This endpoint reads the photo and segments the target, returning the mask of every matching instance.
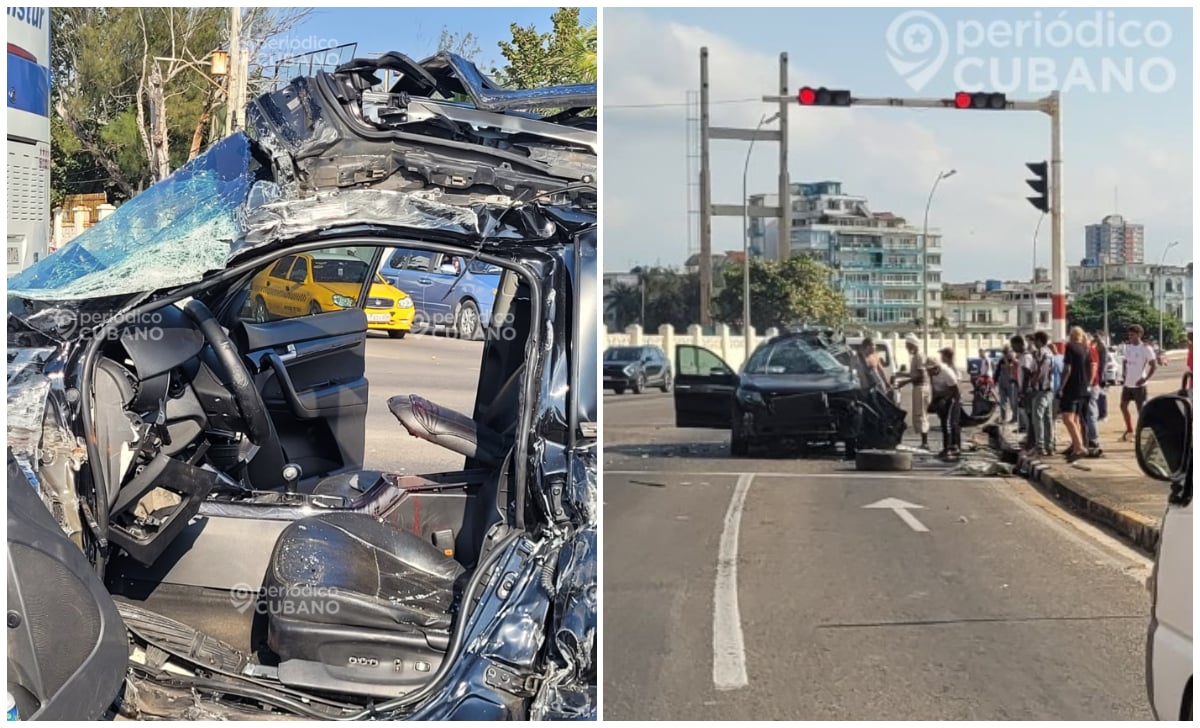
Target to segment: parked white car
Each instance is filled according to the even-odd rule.
[[[1148,586],[1152,595],[1152,605],[1146,652],[1146,676],[1149,699],[1156,718],[1163,720],[1192,720],[1192,591],[1193,577],[1192,492],[1192,403],[1188,393],[1158,396],[1146,404],[1139,418],[1136,443],[1137,459],[1142,470],[1151,477],[1169,483],[1171,491],[1163,521],[1155,566]]]

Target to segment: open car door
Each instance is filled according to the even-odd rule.
[[[717,355],[708,349],[692,345],[676,345],[674,403],[677,427],[730,429],[732,422],[732,400],[737,384],[737,374]]]

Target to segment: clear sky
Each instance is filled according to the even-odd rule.
[[[468,32],[476,35],[481,52],[477,62],[484,71],[503,64],[497,42],[511,39],[510,24],[514,22],[522,26],[533,25],[543,32],[551,30],[550,17],[557,8],[495,8],[409,8],[405,7],[385,8],[338,8],[323,7],[313,9],[303,23],[278,42],[276,48],[295,48],[302,53],[312,48],[304,46],[323,41],[328,46],[357,41],[359,55],[394,50],[419,60],[434,53],[443,27],[458,35]],[[585,23],[595,22],[596,10],[585,8],[581,12],[581,20]]]
[[[1056,85],[1063,89],[1067,263],[1076,265],[1083,256],[1084,225],[1115,211],[1146,226],[1146,259],[1155,263],[1167,243],[1180,240],[1167,262],[1187,262],[1192,246],[1192,22],[1190,9],[934,9],[915,17],[900,9],[874,9],[609,9],[603,14],[604,254],[606,271],[626,270],[634,263],[680,264],[688,252],[685,92],[698,87],[699,47],[709,46],[711,99],[726,102],[712,106],[712,125],[751,127],[778,107],[751,100],[778,91],[778,52],[789,52],[790,91],[809,84],[849,89],[857,96],[952,96],[960,81],[971,90],[1002,90],[1012,99],[1038,98]],[[791,181],[842,180],[845,193],[866,195],[874,211],[892,211],[920,225],[928,190],[939,171],[954,168],[959,174],[940,184],[929,225],[943,229],[945,279],[1028,278],[1033,258],[1032,236],[1039,214],[1027,201],[1025,161],[1049,159],[1049,117],[1035,113],[854,108],[803,109],[793,105],[790,115]],[[746,143],[713,142],[714,202],[739,204]],[[750,193],[775,191],[778,146],[759,143],[750,166]],[[740,218],[713,218],[714,251],[741,248]],[[1039,236],[1038,262],[1049,266],[1049,221]]]

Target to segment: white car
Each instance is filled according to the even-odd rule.
[[[1157,557],[1148,587],[1153,597],[1146,653],[1146,678],[1150,703],[1156,717],[1162,720],[1192,720],[1192,570],[1193,565],[1191,444],[1192,402],[1186,393],[1158,396],[1146,404],[1139,417],[1136,442],[1137,459],[1142,470],[1151,477],[1169,483],[1171,492],[1161,528]]]
[[[1108,353],[1103,382],[1104,386],[1117,386],[1123,384],[1123,378],[1124,360],[1122,356],[1111,349]]]

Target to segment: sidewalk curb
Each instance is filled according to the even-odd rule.
[[[1015,472],[1023,476],[1045,493],[1093,522],[1111,529],[1138,548],[1151,555],[1155,554],[1160,536],[1160,521],[1090,497],[1076,489],[1070,479],[1052,471],[1050,466],[1042,462],[1038,457],[1026,455],[1013,443],[1008,440],[997,426],[988,431],[990,439],[997,444],[1003,460],[1016,465]]]

